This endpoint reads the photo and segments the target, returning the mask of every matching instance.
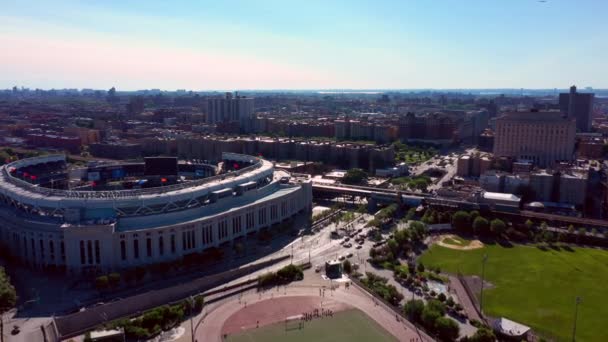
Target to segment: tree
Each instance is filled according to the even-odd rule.
[[[480,215],[479,211],[475,210],[472,210],[470,213],[470,220],[473,221],[479,216],[480,216]]]
[[[4,268],[0,266],[0,310],[11,309],[16,303],[17,298],[16,291],[14,287],[10,282],[10,278],[8,276],[5,272]]]
[[[371,220],[366,224],[366,227],[370,227],[379,228],[382,226],[382,222],[379,219],[375,218]]]
[[[573,234],[575,231],[575,229],[573,225],[571,223],[568,227],[568,233]]]
[[[586,232],[587,232],[585,228],[582,227],[578,229],[577,236],[577,243],[581,242],[580,241],[580,238],[584,236],[585,236]]]
[[[15,306],[17,299],[16,291],[14,287],[10,282],[9,276],[7,276],[3,267],[0,267],[0,340],[4,341],[3,321],[2,316],[5,312]]]
[[[458,338],[459,334],[459,327],[457,323],[453,319],[446,317],[439,317],[435,322],[435,328],[440,339],[444,341],[454,341]]]
[[[399,249],[399,245],[395,239],[389,239],[387,243],[388,248],[389,248],[394,255],[397,255],[398,249]]]
[[[548,226],[546,222],[544,220],[542,223],[541,221],[540,228],[543,232],[544,231],[548,229]]]
[[[481,216],[478,216],[474,219],[473,224],[473,229],[474,233],[483,235],[488,234],[490,225],[488,221],[488,220]]]
[[[421,262],[419,262],[417,268],[418,272],[422,273],[423,272],[425,271],[425,267],[423,263]]]
[[[354,168],[349,170],[348,170],[342,179],[342,182],[346,184],[360,184],[365,180],[369,177],[368,176],[366,172],[359,168]]]
[[[415,263],[411,262],[408,262],[408,270],[410,274],[414,275],[416,272],[416,267]]]
[[[366,204],[359,204],[357,208],[357,213],[364,214],[368,212],[368,208]]]
[[[474,335],[469,338],[469,342],[492,342],[496,341],[496,337],[491,329],[487,327],[483,326],[479,328],[478,329]]]
[[[414,208],[410,208],[407,213],[405,217],[406,222],[407,221],[411,220],[415,217],[416,211],[416,209]]]
[[[421,322],[421,316],[425,306],[423,301],[421,300],[410,300],[405,304],[404,308],[404,312],[409,319],[414,322]]]
[[[427,228],[425,224],[419,221],[415,221],[411,223],[410,223],[409,227],[411,232],[411,236],[412,240],[417,241],[421,241],[427,233]]]
[[[369,255],[371,258],[375,258],[378,254],[378,250],[375,248],[371,248],[369,251]]]
[[[203,295],[199,295],[194,298],[194,309],[196,312],[200,312],[201,311],[203,307],[205,302],[204,300],[204,296]]]
[[[441,313],[432,308],[427,305],[428,306],[425,306],[421,314],[421,322],[426,328],[431,329],[431,330],[435,328],[435,323],[442,315]]]
[[[559,232],[557,236],[557,241],[560,242],[564,242],[566,240],[566,236],[563,232]]]
[[[409,231],[405,229],[400,229],[394,232],[394,238],[399,245],[401,246],[409,241]]]
[[[100,276],[95,279],[95,286],[98,291],[102,291],[108,289],[109,285],[109,281],[108,276],[102,275],[104,276]]]
[[[506,225],[502,220],[498,219],[493,219],[495,220],[492,220],[490,225],[490,229],[495,236],[500,236],[504,233],[506,229]]]
[[[452,307],[456,304],[451,296],[447,298],[446,302],[445,302],[448,307]]]
[[[454,228],[460,231],[465,231],[465,232],[470,230],[470,225],[471,219],[470,214],[464,211],[457,211],[452,217],[452,224]]]
[[[440,313],[440,315],[444,315],[446,311],[446,309],[445,304],[440,301],[436,299],[432,299],[427,302],[427,307],[431,308],[431,309]]]
[[[352,266],[349,260],[344,260],[343,265],[343,271],[347,274],[351,274],[352,270]]]
[[[110,273],[108,276],[108,280],[109,286],[113,288],[118,286],[120,282],[121,278],[120,274],[118,273]]]
[[[551,244],[554,242],[555,238],[554,234],[551,231],[547,230],[543,232],[543,240],[549,244]]]
[[[437,297],[438,300],[442,302],[445,302],[446,300],[446,295],[444,293],[440,293]]]
[[[528,231],[530,231],[533,227],[533,223],[529,218],[527,221],[526,219],[525,225]]]

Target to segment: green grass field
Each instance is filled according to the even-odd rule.
[[[398,341],[394,337],[362,312],[358,310],[348,310],[335,313],[333,317],[329,318],[317,319],[304,323],[305,327],[300,330],[296,329],[286,330],[284,323],[279,323],[272,325],[250,330],[237,335],[228,336],[227,342],[276,342],[280,341],[301,342],[307,342],[311,341],[320,342],[363,342],[372,341],[376,342],[387,341]]]
[[[571,339],[576,296],[582,296],[582,301],[579,307],[577,333],[577,341],[608,341],[608,299],[606,288],[608,281],[608,251],[585,248],[574,248],[570,251],[549,249],[545,252],[533,246],[518,246],[507,248],[496,245],[488,245],[480,249],[465,251],[454,250],[434,245],[420,258],[425,266],[439,266],[444,271],[454,273],[459,271],[466,275],[480,275],[483,255],[488,255],[485,273],[486,279],[493,284],[494,288],[484,290],[484,312],[495,317],[503,316],[530,326],[543,336],[560,341]]]

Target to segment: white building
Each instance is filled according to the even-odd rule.
[[[33,185],[17,177],[19,170],[65,162],[65,156],[55,155],[20,160],[0,167],[0,240],[4,248],[9,248],[12,254],[35,267],[54,266],[76,273],[89,270],[104,271],[179,259],[188,254],[229,243],[236,239],[291,218],[299,212],[311,210],[312,188],[310,181],[290,181],[288,172],[275,170],[271,163],[263,159],[239,154],[224,153],[223,161],[247,163],[247,167],[219,175],[172,185],[133,190],[102,191],[60,190]]]

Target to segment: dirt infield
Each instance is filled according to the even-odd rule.
[[[449,234],[445,235],[441,235],[437,237],[436,244],[443,247],[452,249],[457,250],[472,250],[482,248],[485,246],[481,241],[477,240],[472,240],[466,245],[458,245],[445,242],[446,239],[459,239],[454,235]]]
[[[222,329],[222,334],[233,334],[257,327],[259,322],[259,327],[271,324],[284,321],[286,317],[309,313],[315,309],[321,309],[321,299],[323,309],[329,309],[335,312],[350,309],[349,305],[329,299],[320,297],[308,296],[289,296],[287,297],[279,297],[261,301],[245,307],[235,313],[226,320]]]

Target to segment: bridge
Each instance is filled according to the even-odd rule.
[[[424,199],[430,195],[428,195],[405,191],[400,191],[389,189],[360,186],[344,185],[345,184],[333,185],[312,182],[313,193],[320,194],[342,195],[364,197],[369,199],[371,205],[375,205],[375,203],[400,203],[415,206],[422,204]]]

